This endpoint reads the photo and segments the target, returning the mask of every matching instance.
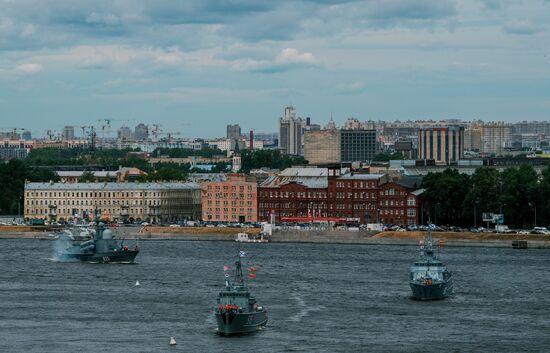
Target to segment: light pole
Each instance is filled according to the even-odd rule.
[[[478,199],[475,199],[474,204],[474,228],[477,228],[476,220],[477,216],[476,208],[478,201]]]
[[[439,202],[435,204],[435,208],[434,221],[435,225],[437,225],[437,219],[438,207],[440,204]]]
[[[534,203],[529,202],[529,206],[532,206],[534,209],[534,227],[538,226],[537,225],[537,216],[536,203],[532,202]]]
[[[21,206],[22,196],[19,196],[18,209],[18,216],[17,223],[20,223],[21,213]]]

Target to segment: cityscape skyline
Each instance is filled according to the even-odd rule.
[[[460,1],[397,0],[385,1],[284,1],[274,2],[234,1],[229,5],[212,1],[158,2],[147,4],[126,1],[69,3],[64,1],[9,1],[1,0],[0,31],[0,111],[3,127],[33,126],[32,132],[36,134],[54,126],[60,130],[66,124],[87,125],[100,119],[125,119],[162,124],[166,130],[186,130],[185,136],[222,136],[226,123],[237,122],[245,129],[275,131],[282,107],[294,104],[299,115],[323,124],[333,115],[340,122],[351,116],[366,120],[450,119],[497,121],[549,120],[550,114],[550,55],[548,21],[550,1],[515,2],[480,0]]]

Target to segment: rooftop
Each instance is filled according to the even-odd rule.
[[[125,190],[163,190],[186,189],[200,189],[199,183],[191,182],[186,182],[146,183],[119,183],[109,182],[101,183],[103,182],[95,183],[43,183],[32,182],[25,184],[25,190]]]

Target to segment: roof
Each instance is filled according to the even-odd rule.
[[[25,184],[25,190],[125,190],[163,190],[186,189],[200,189],[199,184],[194,182],[178,182],[156,183],[119,183],[111,182],[101,183],[103,182],[95,183],[42,183],[33,182]]]
[[[286,169],[279,173],[280,176],[297,177],[328,177],[328,168],[305,167],[292,167]]]
[[[337,179],[348,180],[377,180],[383,177],[384,177],[385,174],[345,174],[341,176]]]
[[[263,182],[258,186],[266,188],[275,188],[294,182],[302,185],[308,188],[328,188],[328,179],[326,176],[318,177],[303,177],[283,176],[279,175],[277,176],[270,176]]]
[[[87,171],[56,171],[57,175],[60,177],[80,177]],[[91,171],[92,174],[96,177],[116,177],[117,173],[117,171]]]
[[[419,189],[414,191],[410,194],[416,195],[414,196],[418,196],[425,192],[425,189]]]
[[[398,184],[407,188],[411,188],[412,189],[421,187],[423,179],[423,175],[415,175],[413,176],[405,176],[398,180],[397,183]]]

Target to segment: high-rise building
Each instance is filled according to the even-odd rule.
[[[119,141],[128,141],[132,140],[132,132],[130,128],[126,126],[123,126],[119,128],[117,132],[117,137]]]
[[[134,136],[135,140],[140,141],[144,141],[148,139],[148,129],[147,125],[140,123],[135,128]]]
[[[31,140],[32,138],[31,132],[29,130],[25,130],[22,134],[22,139],[25,140]]]
[[[226,138],[232,140],[237,140],[241,138],[241,129],[239,125],[240,124],[234,124],[232,125],[227,125],[226,130],[227,128]]]
[[[62,131],[62,140],[66,141],[68,140],[72,140],[75,138],[74,127],[75,126],[65,126]]]
[[[341,129],[340,132],[340,140],[341,162],[345,162],[368,161],[373,160],[378,150],[376,136],[376,130],[356,129],[351,130]]]
[[[448,165],[452,162],[455,162],[463,158],[464,148],[464,127],[457,125],[450,125],[443,127],[430,127],[420,128],[418,132],[419,147],[418,152],[420,159],[433,159],[436,163]]]
[[[279,137],[278,146],[282,153],[293,155],[302,155],[302,133],[303,135],[302,118],[296,118],[295,108],[291,107],[285,107],[284,116],[279,119]]]
[[[483,121],[476,121],[468,124],[465,129],[464,134],[465,138],[464,141],[464,149],[470,151],[474,151],[479,152],[482,148],[482,142],[481,144],[482,139]]]
[[[340,131],[336,129],[326,129],[324,130],[315,130],[305,131],[304,136],[304,156],[310,165],[317,165],[331,163],[340,163],[341,159],[340,140]]]
[[[512,146],[512,125],[501,122],[496,123],[489,123],[482,125],[481,152],[490,155],[501,156],[505,154],[505,148]]]

